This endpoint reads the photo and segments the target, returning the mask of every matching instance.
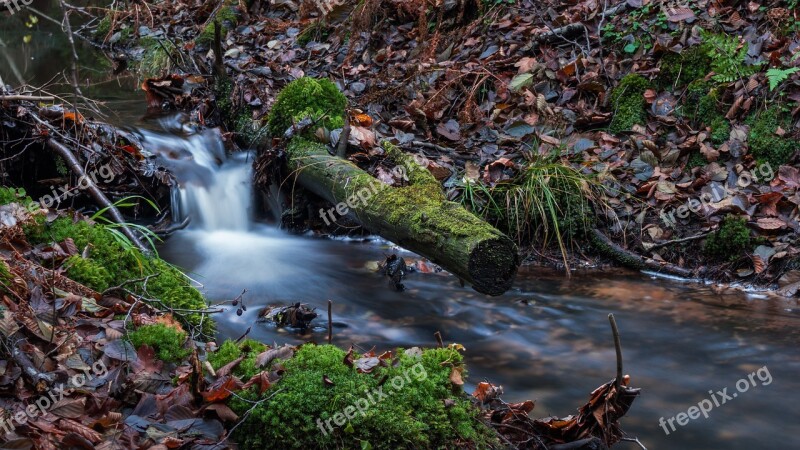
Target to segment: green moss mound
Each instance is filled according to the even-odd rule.
[[[744,252],[750,249],[753,243],[751,236],[750,231],[747,227],[745,218],[740,218],[733,216],[726,216],[718,230],[707,237],[704,246],[704,253],[709,257],[715,259],[732,261],[737,259],[742,256]]]
[[[260,342],[250,339],[246,339],[240,343],[229,340],[225,341],[216,352],[209,354],[208,359],[214,370],[218,370],[223,366],[243,355],[244,359],[234,368],[233,374],[244,380],[248,380],[254,375],[261,371],[256,366],[256,358],[258,354],[266,350],[266,345]]]
[[[371,374],[358,374],[355,368],[344,364],[345,352],[333,346],[309,344],[301,347],[293,358],[283,363],[285,370],[284,377],[261,396],[255,390],[241,394],[245,400],[234,398],[229,405],[241,416],[254,405],[248,402],[271,397],[253,410],[232,436],[243,450],[260,449],[305,449],[314,448],[347,449],[359,448],[386,449],[409,448],[426,449],[451,448],[458,442],[477,448],[490,448],[495,444],[493,431],[477,420],[477,411],[461,390],[450,381],[451,368],[462,365],[462,356],[453,349],[432,349],[419,353],[398,351],[399,357],[388,367],[377,366]],[[363,413],[356,409],[359,404]]]
[[[283,136],[286,130],[295,123],[305,118],[309,117],[320,121],[320,125],[330,129],[341,128],[344,123],[344,114],[347,101],[345,97],[338,89],[334,83],[327,79],[316,79],[308,77],[302,77],[288,84],[280,93],[270,113],[268,124],[268,129],[271,136],[276,137]]]
[[[779,136],[775,134],[779,127],[788,132],[791,128],[791,120],[783,114],[779,107],[773,106],[765,111],[752,115],[746,122],[750,127],[748,141],[750,152],[757,160],[767,162],[774,168],[787,163],[800,146],[799,141]]]
[[[140,327],[133,332],[129,333],[128,337],[133,346],[138,349],[141,345],[147,345],[154,348],[159,359],[166,362],[179,362],[186,358],[191,353],[189,349],[183,348],[187,338],[187,334],[176,329],[162,324],[154,324]]]
[[[696,80],[704,78],[711,70],[711,59],[707,54],[706,49],[701,46],[695,46],[684,50],[680,53],[669,52],[660,59],[660,71],[657,79],[657,83],[661,88],[678,87],[683,87]]]
[[[636,124],[645,124],[647,119],[643,95],[646,90],[650,87],[649,81],[642,76],[637,74],[629,74],[622,78],[619,84],[611,93],[610,104],[614,114],[609,128],[612,133],[621,133],[629,130]]]
[[[135,247],[122,245],[103,225],[80,221],[74,222],[71,218],[63,217],[46,224],[40,216],[36,223],[23,226],[28,241],[33,245],[63,241],[71,237],[80,251],[88,248],[88,258],[79,255],[73,256],[66,262],[67,276],[91,288],[100,292],[129,280],[140,279],[147,276],[155,275],[147,281],[146,294],[142,282],[127,284],[126,288],[163,302],[164,306],[171,308],[198,310],[205,309],[206,304],[200,292],[189,284],[189,280],[177,268],[158,258],[145,256]],[[200,314],[181,314],[190,325],[198,325],[202,322]],[[212,320],[206,319],[203,323],[204,333],[213,334],[214,326]]]

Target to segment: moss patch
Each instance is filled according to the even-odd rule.
[[[287,129],[295,123],[305,118],[309,117],[320,121],[320,125],[328,129],[335,129],[343,126],[345,109],[347,102],[346,98],[338,89],[334,83],[327,79],[316,79],[308,77],[303,77],[288,84],[280,93],[270,113],[268,124],[270,135],[274,137],[282,136]]]
[[[88,247],[88,259],[77,255],[70,258],[65,265],[67,276],[97,291],[102,291],[129,280],[137,279],[156,274],[147,283],[147,297],[161,300],[167,307],[185,309],[200,310],[206,307],[205,301],[199,291],[192,287],[185,275],[173,266],[158,258],[147,257],[134,247],[124,246],[102,225],[92,225],[84,221],[73,222],[71,218],[61,217],[46,225],[40,217],[36,223],[24,226],[24,231],[29,242],[34,245],[47,243],[60,242],[71,237],[80,251]],[[193,325],[199,325],[201,318],[200,314],[184,314],[184,318]],[[205,320],[203,324],[205,333],[212,333],[214,328],[212,320]],[[144,286],[140,283],[130,283],[127,288],[143,293]]]
[[[650,83],[643,76],[636,74],[629,74],[622,78],[619,84],[611,93],[610,103],[614,115],[609,128],[612,133],[621,133],[629,130],[636,124],[645,124],[647,119],[643,95],[646,90],[650,87]]]
[[[369,448],[415,448],[424,449],[449,448],[456,442],[462,442],[473,448],[487,448],[495,444],[493,432],[476,419],[478,412],[460,389],[449,380],[454,367],[462,368],[462,356],[454,349],[432,349],[420,353],[397,351],[398,356],[389,367],[377,366],[371,374],[359,374],[354,367],[344,364],[345,352],[333,346],[308,344],[300,348],[294,357],[283,364],[286,371],[282,379],[263,394],[271,399],[257,407],[235,432],[234,437],[242,449]],[[253,404],[234,398],[229,405],[240,415],[251,408]],[[241,395],[247,400],[256,401],[262,397],[254,389]],[[357,404],[362,405],[363,415],[354,408]],[[380,391],[388,395],[383,399],[374,391]]]
[[[781,137],[775,134],[779,127],[788,132],[791,126],[790,119],[784,115],[778,106],[773,106],[765,111],[752,115],[746,122],[750,127],[748,142],[751,154],[758,160],[767,162],[775,168],[788,162],[800,146],[797,141],[786,137]]]
[[[231,340],[226,340],[216,352],[209,354],[208,359],[214,370],[218,370],[225,365],[244,355],[246,357],[233,369],[233,374],[246,381],[261,370],[256,367],[256,357],[267,348],[263,343],[250,339],[246,339],[238,344]]]
[[[163,324],[154,324],[140,327],[133,332],[129,333],[128,337],[133,346],[138,349],[141,345],[147,345],[154,348],[159,359],[166,362],[178,362],[183,360],[191,353],[189,349],[183,348],[187,338],[187,334],[172,327],[167,326]]]
[[[658,85],[663,88],[676,87],[682,87],[696,80],[704,78],[711,71],[711,58],[707,55],[707,51],[701,46],[695,46],[684,50],[680,53],[669,52],[660,59],[660,71],[656,80]]]
[[[709,257],[715,259],[732,261],[737,259],[742,256],[744,252],[750,249],[752,245],[752,240],[750,231],[747,227],[745,218],[740,218],[733,216],[726,216],[718,230],[707,237],[704,246],[704,253]]]

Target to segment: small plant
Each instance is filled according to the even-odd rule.
[[[704,46],[708,55],[711,59],[711,65],[712,69],[715,73],[713,79],[720,82],[729,82],[748,77],[758,71],[762,63],[751,65],[746,64],[746,60],[748,49],[748,45],[741,45],[739,37],[734,35],[716,34],[708,32],[703,32]]]
[[[704,246],[704,253],[711,258],[723,260],[733,261],[741,257],[744,252],[750,249],[752,245],[752,240],[750,232],[746,225],[746,218],[728,215],[724,218],[718,230],[707,237]]]
[[[10,187],[0,186],[0,205],[5,205],[11,203],[22,203],[27,204],[33,201],[28,197],[24,188],[16,188]]]
[[[170,326],[162,324],[155,324],[151,325],[144,325],[129,333],[128,337],[131,343],[137,349],[144,344],[154,348],[158,359],[167,362],[179,362],[186,358],[192,351],[183,347],[187,337],[186,333]]]
[[[771,68],[766,73],[767,78],[769,82],[770,90],[773,91],[783,82],[789,78],[789,76],[799,71],[800,71],[800,68],[796,67],[793,67],[785,69]]]
[[[567,245],[573,240],[583,235],[593,223],[592,201],[600,202],[599,183],[552,156],[539,158],[529,163],[512,183],[499,184],[493,192],[496,203],[504,206],[500,210],[500,221],[506,230],[520,242],[541,242],[546,247],[554,238],[561,252],[564,262],[567,267]]]

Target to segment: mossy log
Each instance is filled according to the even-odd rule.
[[[476,291],[490,295],[500,295],[510,288],[519,263],[516,245],[504,234],[466,210],[459,204],[446,200],[438,182],[428,171],[415,163],[413,159],[390,145],[386,145],[388,154],[398,165],[399,170],[410,184],[402,187],[391,187],[376,179],[349,161],[330,155],[325,145],[300,137],[294,137],[287,148],[288,164],[300,184],[316,194],[338,206],[336,213],[347,215],[371,231],[407,249],[426,257],[450,272],[471,284]],[[327,217],[334,213],[330,209]]]

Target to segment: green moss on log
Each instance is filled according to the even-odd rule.
[[[305,118],[312,118],[319,121],[319,125],[329,129],[341,128],[344,124],[344,115],[347,102],[346,98],[338,89],[334,83],[327,79],[316,79],[308,77],[303,77],[288,84],[280,93],[270,113],[268,124],[270,136],[281,137],[287,129],[295,123]]]

